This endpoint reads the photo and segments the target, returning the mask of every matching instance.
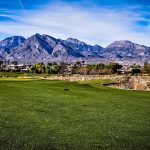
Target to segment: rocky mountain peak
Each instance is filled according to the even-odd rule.
[[[134,61],[135,63],[138,62],[150,61],[150,48],[145,46],[134,43],[130,41],[124,40],[116,41],[111,44],[105,48],[102,47],[98,45],[94,45],[94,46],[91,45],[73,38],[69,38],[66,40],[57,39],[51,36],[44,34],[43,35],[36,33],[36,34],[26,39],[25,38],[20,36],[16,36],[10,37],[5,39],[0,42],[0,59],[3,60],[16,60],[20,62],[28,62],[32,63],[41,62],[51,62],[55,61],[62,62],[60,61],[70,62],[74,62],[79,60],[81,61],[83,60],[89,62],[87,63],[94,62],[98,63],[100,62],[104,63],[108,63],[108,61],[117,61],[127,62]]]
[[[64,41],[74,43],[78,44],[76,43],[80,44],[78,43],[84,43],[82,42],[77,39],[71,38],[69,38]]]
[[[4,48],[7,49],[12,48],[24,42],[25,40],[25,38],[21,36],[11,36],[13,37],[9,37],[1,41],[0,42],[0,48]]]
[[[69,39],[63,41],[65,44],[69,46],[73,49],[74,49],[79,52],[87,58],[96,56],[100,55],[98,53],[102,50],[102,49],[103,48],[98,45],[93,46],[85,43],[85,42],[80,41],[76,39],[71,38],[67,38]]]
[[[27,41],[31,41],[35,42],[41,40],[43,38],[42,35],[41,35],[37,33],[36,34],[31,36],[32,37],[27,38]]]
[[[107,46],[106,48],[117,47],[131,47],[132,46],[133,48],[134,45],[135,44],[130,41],[124,40],[119,40],[121,41],[116,41]]]

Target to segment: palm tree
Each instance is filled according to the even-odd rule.
[[[3,61],[0,61],[0,70],[4,69],[3,68]]]

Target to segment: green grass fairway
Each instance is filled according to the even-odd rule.
[[[146,150],[150,149],[150,92],[134,91],[126,91],[110,88],[100,86],[101,80],[98,86],[98,82],[72,83],[63,81],[26,80],[0,80],[0,150],[46,150],[50,149],[57,150],[98,150],[96,149],[105,150]],[[69,91],[65,91],[64,89],[70,89]]]

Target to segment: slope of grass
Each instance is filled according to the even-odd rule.
[[[37,77],[44,77],[59,76],[70,76],[66,74],[67,75],[63,74],[65,75],[57,74],[45,74],[47,73],[43,74],[45,73],[39,74],[25,73],[21,72],[23,73],[19,72],[0,72],[0,78],[16,78],[20,77],[18,78],[25,77],[34,77],[32,78]]]
[[[78,83],[84,85],[84,84],[87,85],[97,88],[101,88],[99,87],[102,86],[104,84],[114,83],[115,82],[109,79],[102,79],[100,80],[88,80],[82,81],[78,81]]]
[[[13,78],[20,77],[24,77],[25,75],[25,73],[15,72],[0,72],[0,77],[5,77],[9,78],[7,77]]]
[[[64,150],[68,149],[74,150],[85,149],[89,150],[94,149],[104,149],[117,150],[121,149],[139,150],[150,149],[150,92],[130,91],[126,91],[99,86],[103,81],[92,81],[82,84],[59,81],[38,81],[34,80],[26,81],[5,81],[1,80],[0,83],[0,149],[4,150],[11,149],[15,150],[28,149],[26,150],[35,149],[39,150],[58,149]],[[93,86],[94,82],[96,82],[96,87]],[[69,89],[69,91],[64,91],[64,89]]]

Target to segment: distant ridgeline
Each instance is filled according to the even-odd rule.
[[[0,42],[0,60],[14,62],[12,61],[17,61],[17,62],[26,64],[42,62],[46,63],[53,62],[62,62],[73,63],[79,61],[83,61],[88,64],[91,63],[104,63],[104,64],[112,62],[117,62],[123,64],[128,64],[130,65],[135,63],[138,64],[144,64],[144,62],[150,62],[150,47],[145,46],[136,44],[129,41],[117,41],[104,48],[98,45],[93,46],[72,38],[69,38],[65,40],[57,39],[48,35],[44,35],[36,34],[26,39],[24,37],[18,36],[9,37],[1,41]]]

